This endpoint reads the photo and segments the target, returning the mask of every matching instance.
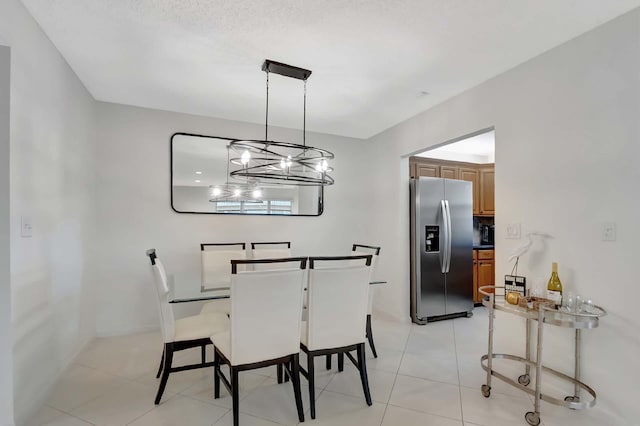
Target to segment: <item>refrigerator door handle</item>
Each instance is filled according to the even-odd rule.
[[[441,244],[442,244],[441,255],[441,272],[444,273],[448,272],[448,266],[449,252],[450,246],[449,237],[450,233],[448,227],[450,226],[450,222],[448,219],[446,201],[442,199],[440,205],[443,225],[441,235],[443,240]]]
[[[445,273],[449,273],[450,269],[451,258],[452,252],[452,236],[451,215],[450,208],[448,200],[444,200],[444,202],[446,213],[446,229],[447,233],[446,242],[446,246],[447,252]]]

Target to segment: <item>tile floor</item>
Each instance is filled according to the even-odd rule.
[[[374,406],[366,407],[357,371],[345,360],[345,372],[338,374],[333,370],[317,369],[317,419],[312,421],[308,413],[308,389],[303,378],[303,401],[306,411],[306,423],[319,425],[446,426],[480,425],[484,426],[527,425],[522,415],[532,409],[532,401],[527,394],[494,380],[491,398],[485,399],[479,390],[486,377],[479,363],[480,356],[486,352],[488,317],[484,308],[476,308],[474,316],[419,326],[374,317],[373,331],[380,358],[374,359],[368,351],[368,370]],[[30,422],[28,426],[57,425],[81,426],[86,425],[143,425],[232,425],[231,400],[223,388],[221,399],[213,400],[212,370],[196,370],[171,374],[161,405],[153,405],[158,382],[155,378],[161,346],[159,332],[128,336],[96,339],[82,352],[57,384],[48,402]],[[240,423],[244,426],[296,425],[297,418],[291,383],[278,385],[275,379],[275,367],[241,373]],[[542,421],[544,426],[595,425],[608,424],[597,408],[579,412],[543,404]],[[176,358],[177,362],[187,363],[199,361],[199,349],[181,352]],[[499,367],[516,378],[521,372],[521,366],[505,363]]]

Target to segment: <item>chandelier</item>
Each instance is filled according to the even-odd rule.
[[[334,179],[328,174],[333,171],[328,162],[334,159],[334,154],[326,150],[306,145],[306,107],[307,81],[312,71],[266,59],[261,69],[266,72],[266,105],[265,136],[264,140],[237,140],[231,141],[229,147],[234,155],[229,161],[237,168],[229,173],[232,178],[245,178],[250,181],[301,186],[322,186],[334,184]],[[269,73],[273,73],[304,81],[303,133],[302,144],[288,142],[268,141],[269,84]]]

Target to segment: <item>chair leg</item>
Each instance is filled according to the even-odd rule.
[[[236,367],[230,366],[231,374],[232,401],[233,407],[232,412],[233,410],[233,426],[239,426],[239,391],[238,370]]]
[[[365,345],[364,343],[358,345],[357,349],[357,353],[358,363],[362,385],[367,405],[371,406],[372,403],[369,386],[366,366]]]
[[[366,328],[366,334],[369,344],[370,347],[373,354],[374,358],[377,358],[377,352],[374,344],[372,332],[371,319],[371,315],[369,314],[367,315]]]
[[[289,382],[290,378],[289,373],[288,375],[287,369],[283,368],[284,383],[285,382]],[[292,372],[292,366],[290,361],[289,364],[289,368]]]
[[[292,356],[291,367],[292,375],[291,379],[294,391],[295,398],[299,421],[300,422],[304,422],[304,411],[302,401],[300,379],[299,354],[294,354]]]
[[[162,372],[164,361],[164,355],[165,355],[164,351],[164,347],[163,346],[162,356],[161,354],[161,359],[158,371],[156,376],[156,380],[158,377],[159,379]]]
[[[282,364],[277,364],[277,382],[278,384],[282,384],[283,382],[283,368]]]
[[[337,354],[338,362],[338,371],[341,372],[344,370],[344,353],[339,353]]]
[[[166,343],[164,351],[164,363],[161,381],[159,386],[155,400],[155,404],[158,405],[160,402],[163,393],[167,383],[171,368],[172,361],[173,355],[173,343]]]
[[[214,399],[218,399],[220,396],[220,357],[216,349],[214,347]]]
[[[312,354],[307,354],[307,360],[308,383],[309,387],[310,407],[310,414],[312,419],[315,419],[315,387],[314,358]]]
[[[202,364],[205,364],[206,360],[206,345],[203,344],[201,347],[201,356]]]
[[[326,355],[326,368],[327,370],[331,370],[332,366],[332,356],[333,355],[330,354]]]

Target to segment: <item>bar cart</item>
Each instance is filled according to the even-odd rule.
[[[483,286],[477,290],[483,295],[482,304],[489,309],[489,323],[488,354],[481,356],[481,366],[487,373],[486,384],[482,385],[481,390],[484,397],[490,397],[492,375],[497,378],[535,397],[534,404],[534,410],[525,413],[525,419],[529,425],[536,426],[540,424],[540,401],[543,400],[549,403],[577,410],[591,408],[596,404],[596,392],[580,380],[580,360],[581,330],[597,328],[599,324],[599,319],[607,314],[601,307],[593,305],[589,312],[571,312],[557,309],[542,305],[536,310],[507,303],[504,299],[504,294],[495,294],[500,290],[504,291],[504,287],[498,286]],[[543,329],[545,324],[575,329],[575,360],[573,377],[557,371],[543,365],[542,357],[543,343]],[[526,341],[525,358],[509,354],[493,353],[493,336],[495,311],[503,311],[526,319]],[[556,398],[541,393],[542,379],[542,371],[574,384],[574,393],[561,399]],[[516,381],[504,375],[493,369],[493,359],[505,359],[525,363],[525,373],[520,375]],[[532,361],[531,352],[531,341],[532,321],[537,321],[537,341],[536,358]],[[535,382],[533,390],[527,386],[531,383],[531,368],[535,368]],[[581,390],[587,393],[592,397],[587,400],[581,400]]]

